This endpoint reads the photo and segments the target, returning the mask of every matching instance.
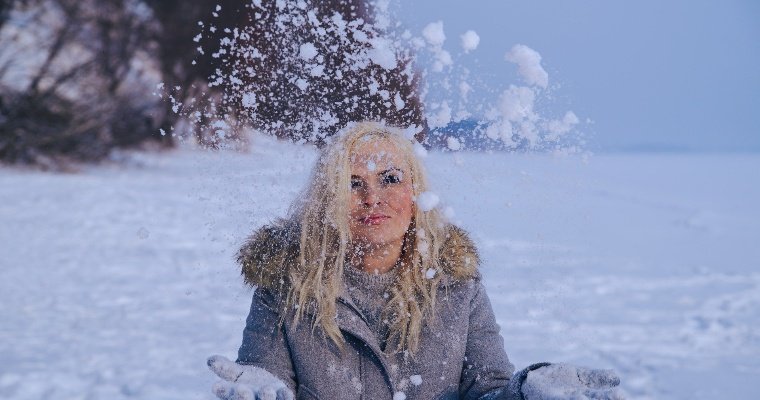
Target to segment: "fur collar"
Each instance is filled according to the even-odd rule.
[[[289,269],[297,263],[299,252],[299,233],[297,228],[289,225],[286,221],[280,220],[273,224],[264,226],[253,233],[247,240],[238,253],[237,260],[241,267],[244,279],[247,284],[272,290],[281,293],[286,288],[289,274]],[[476,248],[466,231],[454,225],[448,224],[445,229],[446,236],[439,252],[440,262],[444,275],[440,283],[446,285],[471,278],[479,278],[478,268],[480,263],[480,258]]]

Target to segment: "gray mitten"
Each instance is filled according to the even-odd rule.
[[[585,400],[589,399],[608,400],[625,400],[616,387],[620,384],[620,380],[613,371],[585,368],[562,363],[543,366],[530,371],[521,386],[521,391],[525,400]]]
[[[294,393],[288,388],[286,384],[265,369],[249,365],[240,365],[222,356],[216,355],[209,358],[207,362],[210,369],[222,380],[215,383],[212,388],[213,393],[220,399],[226,400],[294,400]]]

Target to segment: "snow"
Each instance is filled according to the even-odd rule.
[[[437,107],[433,107],[434,112],[426,117],[431,128],[445,127],[452,119],[451,113],[451,109],[448,102],[444,102]]]
[[[598,155],[587,158],[507,153],[486,154],[429,152],[425,160],[434,192],[457,212],[452,220],[470,231],[483,257],[482,273],[511,360],[520,368],[537,361],[558,361],[617,370],[629,400],[670,399],[760,398],[760,388],[754,383],[760,372],[760,250],[758,246],[760,187],[754,184],[760,165],[759,155],[661,154]],[[0,398],[18,400],[93,398],[124,399],[215,399],[210,388],[216,379],[206,366],[206,357],[218,353],[234,359],[250,303],[251,291],[243,286],[233,256],[251,230],[285,213],[288,201],[296,197],[316,156],[314,150],[255,137],[249,155],[222,151],[206,153],[186,148],[164,153],[121,153],[118,164],[84,168],[79,174],[55,174],[0,168],[0,241],[2,248],[0,291]]]
[[[449,52],[442,49],[438,49],[435,54],[436,59],[431,69],[435,72],[443,72],[444,68],[453,64],[452,58]]]
[[[534,112],[534,105],[536,97],[534,91],[527,87],[520,87],[511,85],[510,88],[504,91],[500,99],[500,110],[503,117],[512,122],[518,122],[526,119],[533,120],[537,118]]]
[[[547,130],[552,133],[558,135],[564,134],[568,132],[576,125],[580,122],[577,116],[571,111],[567,111],[563,118],[560,120],[552,120],[547,123]]]
[[[548,85],[548,74],[541,65],[541,57],[539,53],[527,46],[521,44],[517,44],[505,55],[505,59],[510,62],[517,64],[519,74],[531,85],[535,85],[545,89]]]
[[[429,211],[435,208],[438,204],[440,200],[438,194],[428,191],[419,194],[416,200],[417,204],[422,211]]]
[[[421,385],[422,381],[422,379],[421,375],[413,375],[411,376],[410,377],[410,381],[413,385],[417,386]]]
[[[487,135],[508,148],[524,148],[571,152],[574,144],[583,141],[580,119],[571,110],[556,110],[555,101],[561,98],[553,92],[562,86],[556,83],[550,90],[548,74],[541,64],[542,57],[537,51],[523,44],[514,45],[505,56],[506,60],[515,64],[524,83],[508,85],[492,84],[483,76],[479,67],[458,54],[456,58],[445,48],[446,38],[443,20],[428,23],[417,36],[400,24],[390,24],[395,17],[387,1],[376,2],[377,19],[374,24],[359,20],[345,21],[338,12],[320,21],[315,5],[304,2],[293,4],[278,0],[276,30],[267,34],[284,36],[283,49],[280,70],[300,92],[319,92],[327,78],[342,79],[348,71],[358,86],[379,97],[379,106],[395,111],[409,111],[409,98],[402,98],[398,86],[381,74],[356,80],[356,73],[375,65],[389,71],[401,67],[408,83],[419,79],[418,95],[426,125],[434,129],[444,127],[454,120],[484,120],[489,123]],[[228,77],[219,72],[210,77],[209,85],[223,90],[226,94],[218,98],[212,97],[191,105],[174,104],[174,111],[188,117],[198,108],[221,109],[242,103],[247,110],[244,118],[221,117],[237,128],[255,125],[270,132],[297,131],[305,137],[317,139],[332,125],[313,120],[313,116],[332,110],[326,106],[295,116],[293,121],[270,121],[271,116],[259,114],[262,99],[277,99],[287,95],[249,87],[239,78],[254,71],[249,63],[238,63],[242,59],[263,57],[257,48],[240,44],[237,37],[250,36],[263,27],[255,24],[231,35],[235,40],[224,38],[214,54],[232,67]],[[481,37],[475,30],[467,30],[459,37],[464,54],[478,49]],[[342,53],[345,64],[331,65],[329,54]],[[201,129],[209,128],[207,120],[189,119]],[[464,149],[469,143],[458,144],[449,140],[452,149]],[[255,92],[257,101],[248,101],[246,93]],[[348,104],[356,104],[355,99],[343,99]]]
[[[298,78],[295,83],[298,88],[303,91],[304,91],[308,88],[309,84],[305,79],[301,78]]]
[[[404,108],[405,107],[405,103],[401,97],[399,93],[396,93],[394,97],[394,104],[396,108],[396,110],[400,110]]]
[[[319,77],[323,76],[324,72],[324,65],[316,65],[318,66],[314,66],[310,71],[310,75],[315,77]]]
[[[455,216],[455,212],[452,206],[446,206],[443,210],[443,214],[446,219],[450,221],[451,220],[453,220]]]
[[[424,146],[417,142],[414,143],[414,148],[415,154],[417,157],[424,158],[427,156],[428,152],[424,147]]]
[[[387,70],[395,69],[397,65],[397,61],[393,44],[390,40],[383,38],[374,38],[370,40],[372,47],[368,54],[372,62]]]
[[[478,47],[480,41],[480,37],[476,32],[472,30],[467,30],[461,37],[461,44],[464,51],[466,53],[473,51]]]
[[[304,60],[310,60],[317,56],[318,52],[316,48],[313,43],[306,42],[308,43],[302,43],[299,49],[299,56]]]
[[[256,94],[251,92],[252,93],[247,93],[243,94],[242,99],[242,105],[246,108],[251,108],[256,106]]]
[[[473,89],[471,85],[465,81],[461,81],[459,85],[460,95],[466,102],[466,100],[468,95]]]
[[[448,149],[452,151],[456,151],[461,149],[461,144],[457,138],[452,136],[446,137],[446,141]]]
[[[446,38],[444,32],[443,25],[443,21],[438,21],[426,25],[422,32],[423,37],[431,46],[438,47],[442,46]]]

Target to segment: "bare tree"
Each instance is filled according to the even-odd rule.
[[[152,112],[158,102],[146,96],[147,86],[139,87],[141,70],[135,67],[138,53],[147,58],[146,39],[152,21],[135,10],[136,1],[127,0],[28,0],[16,2],[15,7],[4,9],[6,17],[0,33],[0,61],[0,116],[0,159],[6,162],[36,164],[51,168],[64,168],[71,160],[94,161],[107,156],[111,148],[135,146],[149,139],[165,145],[170,143],[170,138],[160,138]]]

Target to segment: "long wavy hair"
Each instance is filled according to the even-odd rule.
[[[297,325],[307,313],[313,315],[312,329],[321,328],[329,338],[342,348],[344,340],[336,321],[336,301],[343,288],[343,273],[352,238],[349,228],[349,212],[351,205],[350,178],[350,157],[360,143],[369,140],[381,140],[392,144],[407,163],[415,199],[428,189],[424,168],[415,152],[414,139],[409,137],[400,129],[374,122],[362,122],[350,125],[338,134],[323,150],[315,165],[306,187],[291,207],[286,223],[296,227],[299,235],[297,263],[289,270],[289,288],[285,303],[286,309],[294,310],[293,321]],[[437,209],[423,210],[415,204],[412,220],[405,234],[398,270],[384,314],[390,325],[390,338],[396,338],[397,351],[406,350],[413,354],[418,347],[423,321],[434,314],[437,288],[443,274],[436,273],[429,279],[431,269],[437,273],[441,268],[438,255],[445,236],[443,217]]]

